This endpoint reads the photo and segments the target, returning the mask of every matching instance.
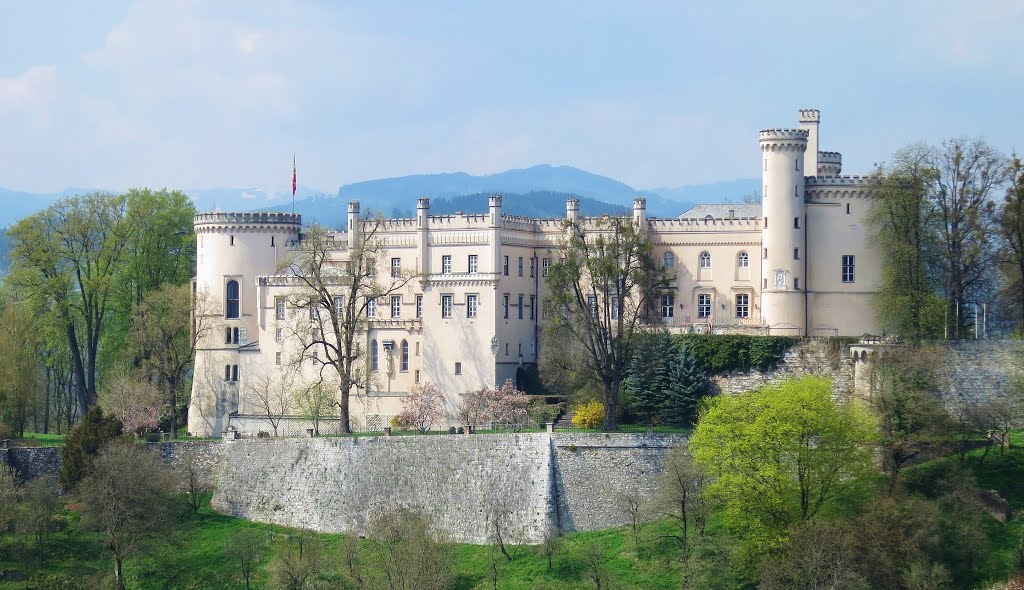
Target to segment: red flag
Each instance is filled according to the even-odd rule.
[[[295,160],[295,156],[293,153],[293,170],[292,183],[292,187],[293,199],[296,192],[297,184],[296,165]]]

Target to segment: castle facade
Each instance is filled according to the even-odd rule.
[[[801,109],[798,129],[763,129],[759,135],[763,181],[761,204],[698,205],[675,218],[649,218],[643,197],[634,200],[632,221],[650,234],[657,259],[675,277],[656,303],[663,324],[673,331],[734,332],[799,336],[856,336],[879,333],[870,300],[880,280],[880,258],[863,223],[872,201],[866,176],[841,176],[842,157],[838,152],[819,151],[819,111]],[[491,196],[487,214],[431,215],[429,199],[418,199],[416,218],[385,220],[379,231],[387,252],[377,263],[380,272],[411,271],[417,278],[375,305],[359,337],[367,365],[360,393],[352,398],[353,427],[379,431],[401,408],[403,399],[416,385],[431,381],[445,393],[448,413],[453,414],[463,392],[523,378],[525,369],[537,361],[546,271],[558,257],[566,219],[586,223],[574,198],[567,201],[565,218],[541,219],[504,215],[501,196]],[[282,264],[300,238],[301,216],[287,213],[197,213],[197,269],[194,291],[207,294],[212,304],[204,319],[209,326],[197,348],[188,429],[196,436],[218,436],[229,429],[252,430],[266,412],[266,391],[276,388],[298,390],[322,374],[315,358],[301,364],[293,379],[280,376],[293,371],[297,339],[291,338],[307,310],[288,307],[293,281],[281,273]],[[333,234],[336,260],[345,261],[351,234],[342,230]],[[360,231],[360,204],[352,201],[348,210],[348,231]],[[287,405],[287,414],[299,414],[298,407]],[[251,393],[258,388],[264,394],[258,402]]]

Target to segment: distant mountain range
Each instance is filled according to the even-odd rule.
[[[299,185],[294,203],[294,211],[303,215],[304,223],[318,222],[331,227],[344,225],[348,201],[359,200],[365,210],[377,211],[387,216],[412,214],[417,196],[431,197],[431,211],[438,213],[486,211],[488,194],[502,194],[503,210],[510,214],[543,217],[563,216],[565,199],[573,196],[581,198],[581,209],[585,214],[620,213],[631,208],[634,196],[646,196],[649,216],[674,217],[697,203],[718,202],[740,202],[744,196],[760,191],[760,179],[745,179],[719,183],[671,188],[637,189],[619,181],[568,166],[540,165],[488,175],[472,175],[460,172],[416,175],[372,180],[342,185],[336,194],[327,194]],[[292,211],[291,194],[272,192],[260,188],[185,189],[200,211],[250,211],[265,210]],[[69,189],[55,194],[34,194],[0,188],[0,227],[10,225],[19,219],[44,208],[63,196],[91,192],[96,189]]]

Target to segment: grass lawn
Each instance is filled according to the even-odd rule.
[[[62,446],[64,443],[65,435],[48,433],[50,434],[26,432],[23,438],[12,439],[12,446],[19,446],[34,447],[43,446]]]

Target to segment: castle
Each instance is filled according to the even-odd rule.
[[[634,199],[632,221],[650,234],[658,262],[671,269],[672,285],[660,294],[657,309],[665,326],[678,331],[738,332],[800,336],[857,336],[879,332],[870,300],[880,278],[880,258],[863,223],[872,201],[866,176],[841,176],[841,154],[819,150],[819,110],[801,110],[798,129],[765,129],[760,132],[763,183],[762,204],[699,205],[673,219],[648,218],[643,197]],[[429,199],[418,199],[415,219],[386,219],[380,229],[387,251],[379,271],[412,270],[417,278],[376,304],[360,337],[367,364],[365,383],[352,405],[353,427],[379,431],[400,411],[403,399],[416,385],[431,381],[445,393],[448,413],[452,414],[463,392],[523,378],[525,368],[537,362],[544,278],[564,235],[563,219],[539,219],[504,215],[501,196],[491,196],[487,214],[430,215]],[[258,416],[264,413],[250,394],[257,378],[268,381],[285,370],[297,344],[290,337],[304,310],[287,308],[292,282],[280,274],[281,263],[301,237],[301,216],[287,213],[197,213],[197,270],[193,291],[210,294],[212,307],[205,315],[212,325],[197,346],[188,430],[196,436],[218,436],[229,429],[270,430]],[[335,258],[345,260],[352,234],[361,227],[359,202],[348,205],[348,231],[334,232]],[[312,382],[319,371],[315,357],[301,367],[293,387]],[[585,223],[576,199],[567,200],[565,219]]]

